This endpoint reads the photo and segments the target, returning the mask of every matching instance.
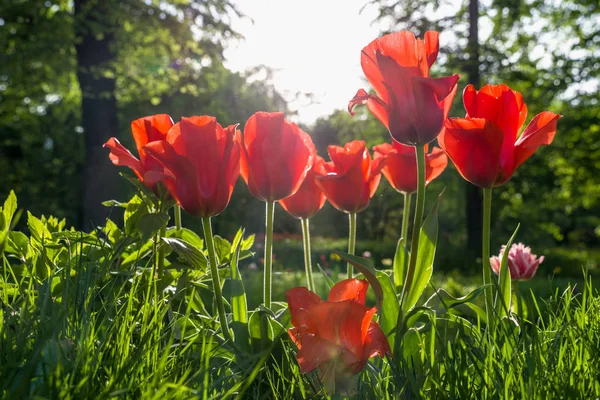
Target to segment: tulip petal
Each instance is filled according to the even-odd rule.
[[[374,159],[371,163],[371,168],[369,174],[368,187],[369,185],[369,196],[371,199],[374,195],[378,187],[381,180],[381,173],[387,162],[386,158],[380,158]]]
[[[138,119],[131,122],[131,128],[133,137],[138,151],[149,142],[160,140],[164,140],[168,132],[173,125],[173,122],[170,116],[166,114],[158,114]]]
[[[307,330],[314,333],[315,328],[311,311],[312,308],[323,301],[314,293],[310,291],[305,287],[296,287],[286,291],[286,297],[291,317],[291,322],[293,326]]]
[[[546,111],[535,116],[515,144],[515,150],[514,169],[516,169],[536,151],[539,146],[548,145],[553,141],[556,131],[558,119],[562,116],[551,112]]]
[[[455,74],[451,76],[440,78],[426,78],[416,76],[412,78],[412,85],[416,112],[420,115],[414,117],[419,136],[418,143],[424,144],[433,141],[441,131],[447,116],[448,110],[453,98],[451,94],[455,93],[456,86],[460,76]]]
[[[297,357],[302,373],[306,373],[312,371],[318,367],[323,363],[333,360],[339,357],[340,353],[342,352],[342,348],[338,346],[320,338],[320,337],[308,334],[301,334],[299,338],[297,334],[296,336],[297,344],[301,343]]]
[[[499,127],[488,121],[476,118],[451,118],[446,121],[445,129],[438,138],[439,144],[443,148],[455,165],[460,174],[468,181],[478,186],[486,188],[493,186],[498,175],[499,163],[503,139],[503,134]]]
[[[363,305],[365,304],[366,296],[369,285],[368,281],[359,279],[352,278],[343,280],[335,284],[331,289],[327,301],[332,302],[351,300],[355,301]]]
[[[124,166],[128,167],[133,170],[140,180],[143,181],[143,168],[141,162],[127,149],[119,142],[116,138],[112,137],[102,146],[110,149],[109,157],[113,164],[119,166]]]
[[[364,359],[368,359],[375,356],[379,356],[384,357],[386,354],[391,355],[391,350],[387,339],[384,333],[377,322],[371,321],[364,341],[363,355],[362,358]]]
[[[427,60],[427,62],[429,69],[433,65],[437,58],[439,49],[439,33],[434,31],[427,31],[424,36],[424,40]]]
[[[197,188],[198,184],[197,173],[195,167],[189,159],[176,153],[174,147],[168,142],[163,140],[150,143],[143,147],[147,154],[155,159],[176,178],[173,186],[168,185],[169,192],[182,208],[193,215],[205,216],[205,203],[201,201]]]
[[[432,152],[426,155],[426,183],[428,183],[440,176],[447,166],[448,162],[448,158],[445,152],[441,149],[437,147],[433,147]]]
[[[348,111],[353,117],[355,114],[354,108],[358,105],[362,105],[366,104],[371,113],[387,128],[389,129],[389,116],[387,104],[377,96],[369,94],[363,89],[359,89],[355,96],[351,99],[348,105]]]

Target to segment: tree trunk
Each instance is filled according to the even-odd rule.
[[[82,95],[82,124],[85,136],[85,165],[83,170],[82,217],[80,224],[83,228],[90,228],[103,224],[110,210],[101,205],[102,201],[114,198],[118,196],[119,179],[117,170],[109,160],[108,153],[102,146],[111,136],[116,136],[118,131],[117,106],[115,92],[114,62],[116,57],[114,50],[115,14],[110,1],[104,0],[74,0],[74,13],[76,32],[77,75]]]
[[[467,247],[470,256],[480,255],[482,244],[482,196],[481,189],[465,181],[465,195],[467,238]],[[469,65],[468,82],[474,85],[477,90],[480,86],[479,63],[478,19],[478,0],[469,0],[469,34],[468,43]]]

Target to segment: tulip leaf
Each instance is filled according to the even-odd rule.
[[[374,266],[372,260],[337,251],[333,252],[338,254],[343,260],[353,265],[356,269],[362,273],[370,284],[375,293],[376,305],[377,309],[381,311],[383,308],[384,294],[383,289],[377,277],[377,271]]]
[[[232,254],[232,244],[225,239],[217,235],[213,236],[214,241],[215,249],[217,257],[217,261],[220,266],[225,264],[229,262],[231,258]]]
[[[331,289],[334,285],[334,283],[319,263],[317,263],[317,267],[318,267],[329,289]]]
[[[395,337],[399,310],[399,305],[391,279],[387,274],[381,271],[377,271],[377,278],[383,290],[383,303],[380,316],[379,323],[384,333],[388,340],[391,349],[394,348]]]
[[[154,235],[161,229],[166,226],[169,220],[169,216],[165,213],[148,213],[150,214],[141,215],[137,223],[139,233],[144,241],[150,239]]]
[[[201,270],[202,272],[206,271],[208,264],[206,256],[197,248],[193,245],[187,242],[182,239],[172,238],[163,237],[162,240],[166,243],[182,258],[195,269]]]
[[[235,344],[243,350],[247,352],[250,350],[249,343],[247,304],[246,295],[242,277],[238,269],[238,262],[243,241],[244,229],[239,229],[234,239],[232,246],[233,250],[230,266],[230,278],[225,282],[229,284],[233,319],[231,325],[234,332],[234,336]]]
[[[512,243],[514,240],[519,229],[520,225],[518,225],[513,234],[507,243],[501,260],[498,280],[499,286],[499,292],[496,301],[496,309],[500,317],[506,316],[510,314],[512,290],[511,285],[511,279],[510,270],[508,266],[508,256]],[[486,261],[486,265],[489,269],[489,260],[483,260]]]
[[[406,312],[413,308],[431,279],[437,241],[438,231],[438,211],[440,202],[444,192],[442,191],[422,225],[420,231],[419,244],[415,269],[412,283],[410,288],[404,288],[408,293],[402,305],[402,310]]]
[[[204,249],[204,240],[198,236],[195,232],[187,228],[176,229],[174,227],[167,230],[166,237],[173,237],[177,238],[182,239],[186,242],[194,246],[201,251],[205,250]]]
[[[393,263],[393,269],[394,285],[397,293],[401,293],[406,278],[407,268],[408,268],[409,254],[406,248],[406,238],[400,238],[398,242]]]
[[[447,312],[456,311],[460,311],[461,314],[466,314],[469,316],[480,319],[481,321],[485,321],[485,311],[474,303],[475,299],[484,292],[485,286],[479,286],[463,297],[456,298],[443,289],[439,289],[425,302],[424,306],[436,309],[443,307]],[[467,309],[467,312],[462,311]]]

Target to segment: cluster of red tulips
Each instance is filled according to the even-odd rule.
[[[504,85],[487,85],[478,91],[471,85],[465,88],[462,98],[467,115],[463,118],[448,118],[460,75],[430,78],[430,69],[437,57],[439,45],[437,32],[427,32],[422,41],[406,30],[375,39],[361,51],[361,66],[376,94],[360,89],[348,105],[351,113],[356,105],[365,104],[371,112],[390,132],[392,142],[375,146],[371,157],[364,141],[356,140],[339,147],[329,146],[329,162],[317,155],[310,136],[280,113],[257,112],[247,120],[242,133],[235,124],[224,128],[212,116],[184,118],[174,124],[168,115],[153,115],[132,122],[132,130],[139,157],[135,157],[113,137],[107,143],[113,164],[130,167],[144,184],[155,192],[160,181],[182,209],[206,222],[223,211],[229,203],[234,186],[240,174],[253,195],[267,204],[267,229],[265,249],[264,306],[271,306],[271,254],[274,203],[278,202],[291,215],[302,220],[305,244],[309,246],[308,220],[318,212],[327,199],[335,208],[350,215],[349,254],[354,252],[356,215],[367,207],[379,184],[382,173],[396,190],[404,194],[417,193],[411,251],[406,280],[408,288],[414,272],[424,205],[425,185],[443,172],[450,158],[464,179],[484,189],[484,237],[483,260],[489,260],[489,219],[491,203],[491,189],[507,182],[519,166],[541,146],[552,142],[560,115],[545,111],[534,118],[519,136],[528,111],[521,94]],[[287,293],[293,327],[289,334],[299,348],[298,359],[303,371],[309,371],[333,360],[342,360],[346,372],[357,373],[371,356],[390,354],[390,347],[378,324],[371,320],[376,309],[364,306],[367,283],[353,278],[352,267],[348,267],[348,279],[335,285],[326,302],[315,295],[308,247],[306,271],[308,289],[294,288]],[[490,284],[490,263],[484,263],[484,284]],[[219,274],[215,274],[215,296],[220,294]],[[435,147],[428,153],[428,144],[437,139],[441,148]],[[219,318],[227,320],[221,308]],[[406,236],[406,222],[401,235]]]

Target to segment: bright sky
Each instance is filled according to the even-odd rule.
[[[263,64],[276,70],[273,81],[275,87],[289,99],[293,99],[296,92],[313,92],[315,104],[310,105],[307,100],[291,102],[291,109],[298,109],[297,121],[311,123],[321,116],[326,116],[336,109],[345,109],[349,101],[359,88],[370,89],[363,79],[360,64],[360,50],[379,35],[380,29],[372,23],[376,15],[376,10],[368,7],[360,14],[360,10],[367,1],[363,0],[235,0],[240,10],[252,19],[235,20],[233,25],[236,30],[246,37],[244,41],[230,45],[225,54],[228,67],[235,71],[243,71],[250,67]]]

